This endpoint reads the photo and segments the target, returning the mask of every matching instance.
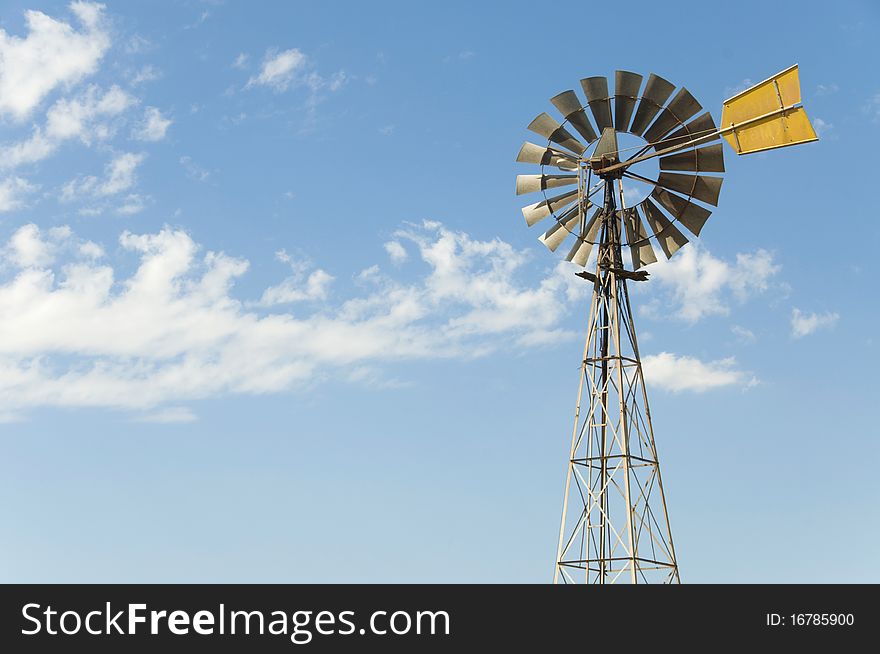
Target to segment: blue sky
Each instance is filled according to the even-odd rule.
[[[681,578],[687,582],[879,582],[877,507],[877,296],[872,254],[878,237],[875,154],[880,133],[880,81],[874,69],[879,12],[871,3],[840,2],[820,9],[749,3],[721,20],[702,3],[633,3],[626,19],[583,5],[559,15],[537,16],[534,3],[481,4],[156,2],[96,4],[13,0],[0,9],[0,575],[2,581],[546,582],[551,578],[587,303],[584,286],[522,221],[513,176],[534,171],[514,161],[531,119],[582,78],[622,69],[657,73],[690,90],[717,119],[726,96],[799,62],[804,103],[821,139],[818,143],[740,158],[728,148],[721,202],[702,235],[632,292]]]

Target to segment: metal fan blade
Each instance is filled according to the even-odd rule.
[[[648,197],[640,203],[653,232],[657,239],[660,246],[667,258],[671,258],[676,251],[688,243],[688,240]]]
[[[578,196],[578,190],[574,190],[567,193],[532,204],[522,208],[522,212],[528,226],[531,226],[558,209],[563,207],[576,201]]]
[[[589,144],[596,140],[598,136],[586,115],[580,100],[573,90],[569,90],[552,97],[551,101],[557,109]]]
[[[603,212],[600,207],[594,213],[585,227],[581,235],[577,237],[572,248],[565,259],[582,267],[586,265],[588,259],[594,243],[596,239],[601,222],[600,218]]]
[[[607,78],[600,76],[586,78],[581,80],[581,84],[600,132],[607,127],[613,127],[613,123]]]
[[[568,185],[576,184],[578,180],[578,175],[518,175],[516,179],[516,194],[520,195]]]
[[[691,175],[661,172],[657,180],[659,186],[685,194],[717,207],[722,181],[721,177],[711,177],[700,175]]]
[[[581,155],[586,150],[586,146],[579,141],[547,113],[543,113],[538,116],[528,125],[528,129],[573,152]]]
[[[555,251],[565,240],[569,235],[574,233],[580,218],[579,206],[575,206],[567,210],[564,214],[560,216],[558,222],[538,239],[542,243],[551,251]]]
[[[651,245],[646,231],[637,207],[632,207],[624,210],[624,220],[627,236],[627,240],[630,246],[633,269],[637,270],[645,265],[656,262],[657,258]],[[635,243],[640,243],[637,245],[632,245]]]
[[[708,134],[708,136],[698,139],[687,147],[692,147],[720,139],[720,136],[716,132],[717,128],[709,112],[706,112],[685,125],[660,141],[654,144],[654,149],[661,149],[665,147],[670,147],[674,145],[688,143],[703,134]]]
[[[615,74],[615,110],[614,125],[616,130],[626,132],[638,99],[638,95],[642,80],[642,75],[626,71],[617,70]]]
[[[571,155],[555,149],[537,145],[529,142],[525,142],[518,153],[516,161],[523,163],[528,163],[554,166],[563,170],[577,170],[577,160]]]
[[[714,145],[673,154],[659,158],[659,165],[661,170],[672,170],[710,172],[724,172],[723,152],[721,143]]]
[[[655,188],[651,196],[659,202],[667,211],[697,237],[710,215],[710,211],[680,196],[660,188]]]
[[[643,138],[650,143],[658,141],[676,127],[683,124],[698,112],[702,107],[692,95],[683,87],[662,111],[648,130],[644,133]]]
[[[590,162],[604,162],[606,166],[619,162],[619,151],[616,131],[612,126],[604,129],[601,137],[590,158]]]
[[[663,78],[651,73],[648,79],[629,131],[636,135],[641,135],[647,127],[674,90],[675,86]]]

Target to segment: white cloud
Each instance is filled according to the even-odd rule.
[[[131,38],[127,40],[123,47],[125,52],[128,54],[141,54],[153,49],[154,47],[153,43],[147,39],[139,35],[135,34]]]
[[[744,78],[740,83],[734,86],[725,88],[725,96],[728,97],[735,95],[753,86],[753,83],[750,78]]]
[[[384,248],[393,262],[398,263],[405,261],[408,257],[406,250],[399,241],[389,241],[384,244]]]
[[[656,387],[673,392],[690,391],[701,392],[720,387],[735,385],[746,387],[756,385],[758,381],[743,371],[736,368],[735,358],[730,357],[714,361],[705,362],[693,357],[677,355],[669,352],[662,353],[642,357],[642,364],[647,386],[652,388]]]
[[[190,409],[186,407],[171,407],[137,416],[134,420],[140,422],[168,424],[177,423],[189,423],[194,422],[198,419],[195,413]]]
[[[865,103],[863,110],[872,117],[873,122],[880,122],[880,93],[876,93]]]
[[[834,128],[833,124],[829,123],[818,117],[812,118],[812,123],[815,129],[817,136],[822,137],[820,136],[826,135]]]
[[[52,140],[60,141],[78,137],[88,143],[93,133],[99,137],[109,128],[94,125],[95,119],[108,116],[116,116],[128,109],[135,101],[119,87],[114,85],[105,93],[101,94],[97,86],[91,86],[76,99],[60,99],[47,111],[46,134]]]
[[[137,86],[147,82],[158,80],[162,77],[162,73],[158,69],[151,65],[146,65],[141,68],[131,77],[131,86]]]
[[[292,274],[277,285],[265,289],[257,305],[267,307],[311,300],[326,300],[328,287],[334,278],[323,270],[317,269],[307,274],[308,270],[304,263],[293,261],[284,249],[276,253],[277,259],[291,266]]]
[[[246,88],[258,85],[267,86],[279,92],[285,91],[294,81],[298,73],[302,72],[307,62],[307,56],[295,47],[281,52],[268,52],[265,57],[259,73],[249,79]]]
[[[131,136],[137,140],[155,142],[164,139],[172,121],[164,117],[159,109],[155,107],[146,107],[143,120],[136,126]]]
[[[731,330],[740,343],[748,345],[757,342],[757,336],[751,330],[739,325],[732,325]]]
[[[811,334],[820,329],[825,329],[833,327],[839,321],[839,316],[836,312],[816,313],[806,313],[793,307],[791,319],[791,333],[794,338],[800,338]]]
[[[116,209],[116,213],[122,215],[133,215],[141,212],[145,207],[145,198],[138,194],[130,194],[125,199],[122,205],[121,205]]]
[[[138,259],[132,273],[119,274],[131,267],[126,260],[112,267],[95,247],[84,246],[70,231],[43,234],[34,225],[21,229],[6,247],[20,253],[0,285],[0,414],[18,415],[36,406],[86,406],[124,408],[142,412],[171,409],[193,399],[236,393],[254,394],[285,391],[335,373],[344,378],[355,368],[373,367],[395,360],[477,356],[500,348],[546,343],[573,336],[558,326],[572,298],[583,297],[586,287],[563,265],[534,281],[517,281],[527,255],[498,240],[478,241],[434,222],[401,230],[395,238],[412,242],[422,258],[424,274],[414,282],[402,284],[378,270],[363,282],[364,292],[338,303],[319,299],[310,313],[260,309],[232,295],[233,282],[247,272],[249,262],[217,252],[203,252],[187,233],[169,228],[150,234],[123,233],[119,240],[122,250],[115,256]]]
[[[244,70],[247,66],[249,61],[249,55],[243,52],[237,56],[232,65],[235,68]]]
[[[128,190],[135,184],[137,167],[146,159],[144,154],[124,153],[117,156],[106,165],[103,179],[93,176],[82,177],[71,181],[63,186],[61,196],[62,201],[71,201],[85,197],[100,198],[111,196]]]
[[[250,77],[244,89],[248,89],[257,86],[265,86],[277,92],[283,92],[295,87],[303,87],[309,90],[305,104],[305,113],[301,131],[307,133],[314,128],[318,118],[317,111],[318,107],[325,98],[327,92],[336,92],[346,84],[348,77],[344,71],[339,71],[329,76],[325,76],[316,71],[309,57],[296,47],[280,52],[273,50],[268,51],[258,73]],[[244,117],[243,113],[238,119],[232,119],[233,124],[238,124]]]
[[[659,261],[648,266],[654,285],[662,287],[669,297],[662,300],[655,298],[643,306],[643,313],[655,317],[672,314],[682,320],[693,323],[709,315],[729,315],[731,300],[742,302],[755,294],[769,290],[772,278],[781,270],[781,266],[775,263],[770,252],[760,249],[752,253],[741,253],[736,255],[735,262],[728,262],[716,257],[706,250],[692,243],[682,248],[672,259]]]
[[[189,178],[204,182],[210,177],[211,173],[193,161],[191,157],[186,155],[180,157],[179,162],[184,169]]]
[[[24,197],[37,189],[37,187],[21,177],[10,177],[0,182],[0,213],[6,212],[20,208],[24,203]]]
[[[25,11],[25,21],[28,31],[25,37],[10,35],[0,28],[0,113],[8,114],[17,120],[24,120],[51,91],[60,85],[70,86],[96,71],[99,61],[110,46],[110,38],[104,27],[103,5],[87,2],[70,2],[69,8],[83,29],[78,30],[69,23],[57,20],[41,12],[33,10]]]
[[[633,206],[639,203],[647,196],[650,191],[651,190],[644,185],[631,185],[625,182],[623,184],[624,198],[626,202],[626,206]]]
[[[311,72],[305,80],[311,90],[315,92],[323,89],[327,89],[334,92],[339,90],[348,81],[348,77],[344,71],[338,71],[327,78],[315,72]]]
[[[448,55],[442,58],[442,63],[449,63],[456,60],[461,61],[465,61],[470,59],[475,56],[475,52],[468,50],[464,50],[455,55]]]
[[[818,84],[816,88],[816,95],[819,96],[830,95],[835,93],[840,89],[836,83],[830,83],[828,84]]]
[[[26,224],[15,231],[2,251],[2,256],[19,269],[46,268],[54,263],[59,252],[64,246],[72,246],[78,249],[82,255],[95,258],[94,248],[99,246],[89,241],[80,241],[74,238],[71,229],[66,226],[53,227],[43,233],[35,224]]]
[[[65,141],[77,138],[86,145],[112,137],[115,132],[111,120],[135,104],[135,100],[116,85],[102,93],[98,87],[90,86],[76,97],[59,99],[48,109],[44,126],[34,126],[32,134],[28,139],[9,145],[0,146],[0,168],[9,169],[22,165],[37,162],[49,156]]]

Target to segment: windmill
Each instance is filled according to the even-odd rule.
[[[552,216],[552,225],[538,239],[553,252],[570,242],[565,259],[586,268],[595,249],[595,265],[577,274],[593,285],[567,474],[553,583],[680,583],[680,577],[668,515],[627,283],[648,280],[647,265],[657,261],[657,247],[667,259],[688,242],[687,232],[698,237],[711,212],[706,205],[717,206],[724,169],[721,137],[740,155],[818,140],[800,101],[798,69],[795,65],[723,102],[720,128],[689,92],[656,75],[616,71],[612,96],[607,78],[600,76],[581,79],[586,106],[572,89],[550,99],[563,121],[543,112],[527,127],[548,141],[543,145],[525,142],[516,161],[541,165],[541,173],[516,176],[516,194],[541,193],[543,198],[521,210],[530,227]],[[647,189],[643,199],[627,207],[624,179]],[[642,168],[650,162],[659,164],[659,174],[651,176]],[[623,137],[638,143],[625,148]],[[629,253],[629,268],[622,253]]]

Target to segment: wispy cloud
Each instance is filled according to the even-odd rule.
[[[258,74],[251,77],[246,84],[246,88],[257,86],[266,86],[277,92],[286,91],[293,83],[302,82],[301,73],[305,70],[307,62],[307,56],[297,48],[293,48],[279,52],[267,52]]]
[[[131,86],[137,86],[152,81],[160,79],[162,75],[158,69],[151,65],[145,65],[138,70],[131,78]]]
[[[133,153],[123,153],[115,157],[106,165],[103,177],[91,176],[80,177],[65,184],[62,190],[61,197],[62,201],[71,201],[84,198],[103,198],[121,193],[132,188],[136,181],[136,173],[138,166],[145,160],[145,155]]]
[[[870,98],[866,102],[863,107],[864,112],[869,115],[873,122],[880,122],[880,93],[876,93]]]
[[[25,198],[36,190],[37,186],[20,177],[10,177],[0,181],[0,213],[14,210],[22,207],[25,203]]]
[[[839,88],[836,83],[829,83],[827,84],[818,84],[815,92],[817,96],[824,96],[831,95],[838,92]]]
[[[186,423],[191,423],[198,420],[197,415],[190,409],[186,407],[170,407],[138,415],[132,419],[136,422],[159,423],[163,424]]]
[[[449,63],[455,61],[466,61],[472,59],[476,54],[474,51],[467,49],[459,51],[456,55],[449,55],[443,58],[443,63]]]
[[[384,243],[384,247],[393,263],[401,263],[408,258],[408,254],[406,250],[400,242],[395,240]]]
[[[197,163],[188,155],[180,156],[179,163],[184,169],[188,177],[195,180],[203,182],[208,180],[212,173]]]
[[[733,86],[729,86],[725,88],[725,95],[729,97],[737,94],[749,88],[754,84],[750,78],[745,78],[738,84]]]
[[[733,325],[731,328],[732,333],[734,334],[739,342],[746,345],[750,345],[757,342],[757,337],[754,332],[740,325]]]
[[[305,112],[301,131],[307,132],[313,129],[317,120],[317,109],[328,94],[339,91],[349,80],[348,75],[341,70],[329,75],[319,73],[311,59],[297,47],[282,51],[270,50],[266,53],[258,73],[249,78],[244,88],[266,87],[277,93],[282,93],[294,88],[304,88],[308,91],[305,103]]]
[[[705,362],[693,357],[676,355],[668,352],[662,352],[655,355],[649,355],[642,358],[643,370],[648,386],[674,392],[691,391],[699,393],[726,386],[750,387],[758,383],[757,379],[748,373],[736,367],[736,361],[734,357]]]
[[[327,296],[328,287],[334,278],[324,270],[319,269],[310,271],[306,261],[296,261],[283,249],[275,253],[276,259],[290,266],[292,273],[278,285],[265,289],[257,305],[268,307],[312,300],[324,300]]]
[[[834,326],[839,320],[839,314],[835,312],[815,313],[816,312],[806,313],[797,308],[793,308],[791,318],[791,333],[794,338],[801,338],[811,334],[821,329],[828,329]]]
[[[132,133],[132,138],[138,140],[152,142],[159,141],[165,138],[168,129],[171,125],[172,121],[164,116],[158,108],[154,107],[147,107],[142,121],[136,125]]]
[[[830,133],[834,126],[831,123],[827,122],[821,118],[816,117],[812,119],[812,123],[815,129],[817,136],[821,137],[826,136]]]
[[[651,317],[672,316],[693,324],[706,316],[729,314],[733,303],[746,301],[749,297],[769,290],[773,279],[781,269],[769,251],[760,249],[752,253],[738,253],[733,261],[724,261],[696,243],[685,245],[672,259],[659,261],[647,267],[654,282],[667,297],[661,298],[655,297],[642,307],[642,312]]]

